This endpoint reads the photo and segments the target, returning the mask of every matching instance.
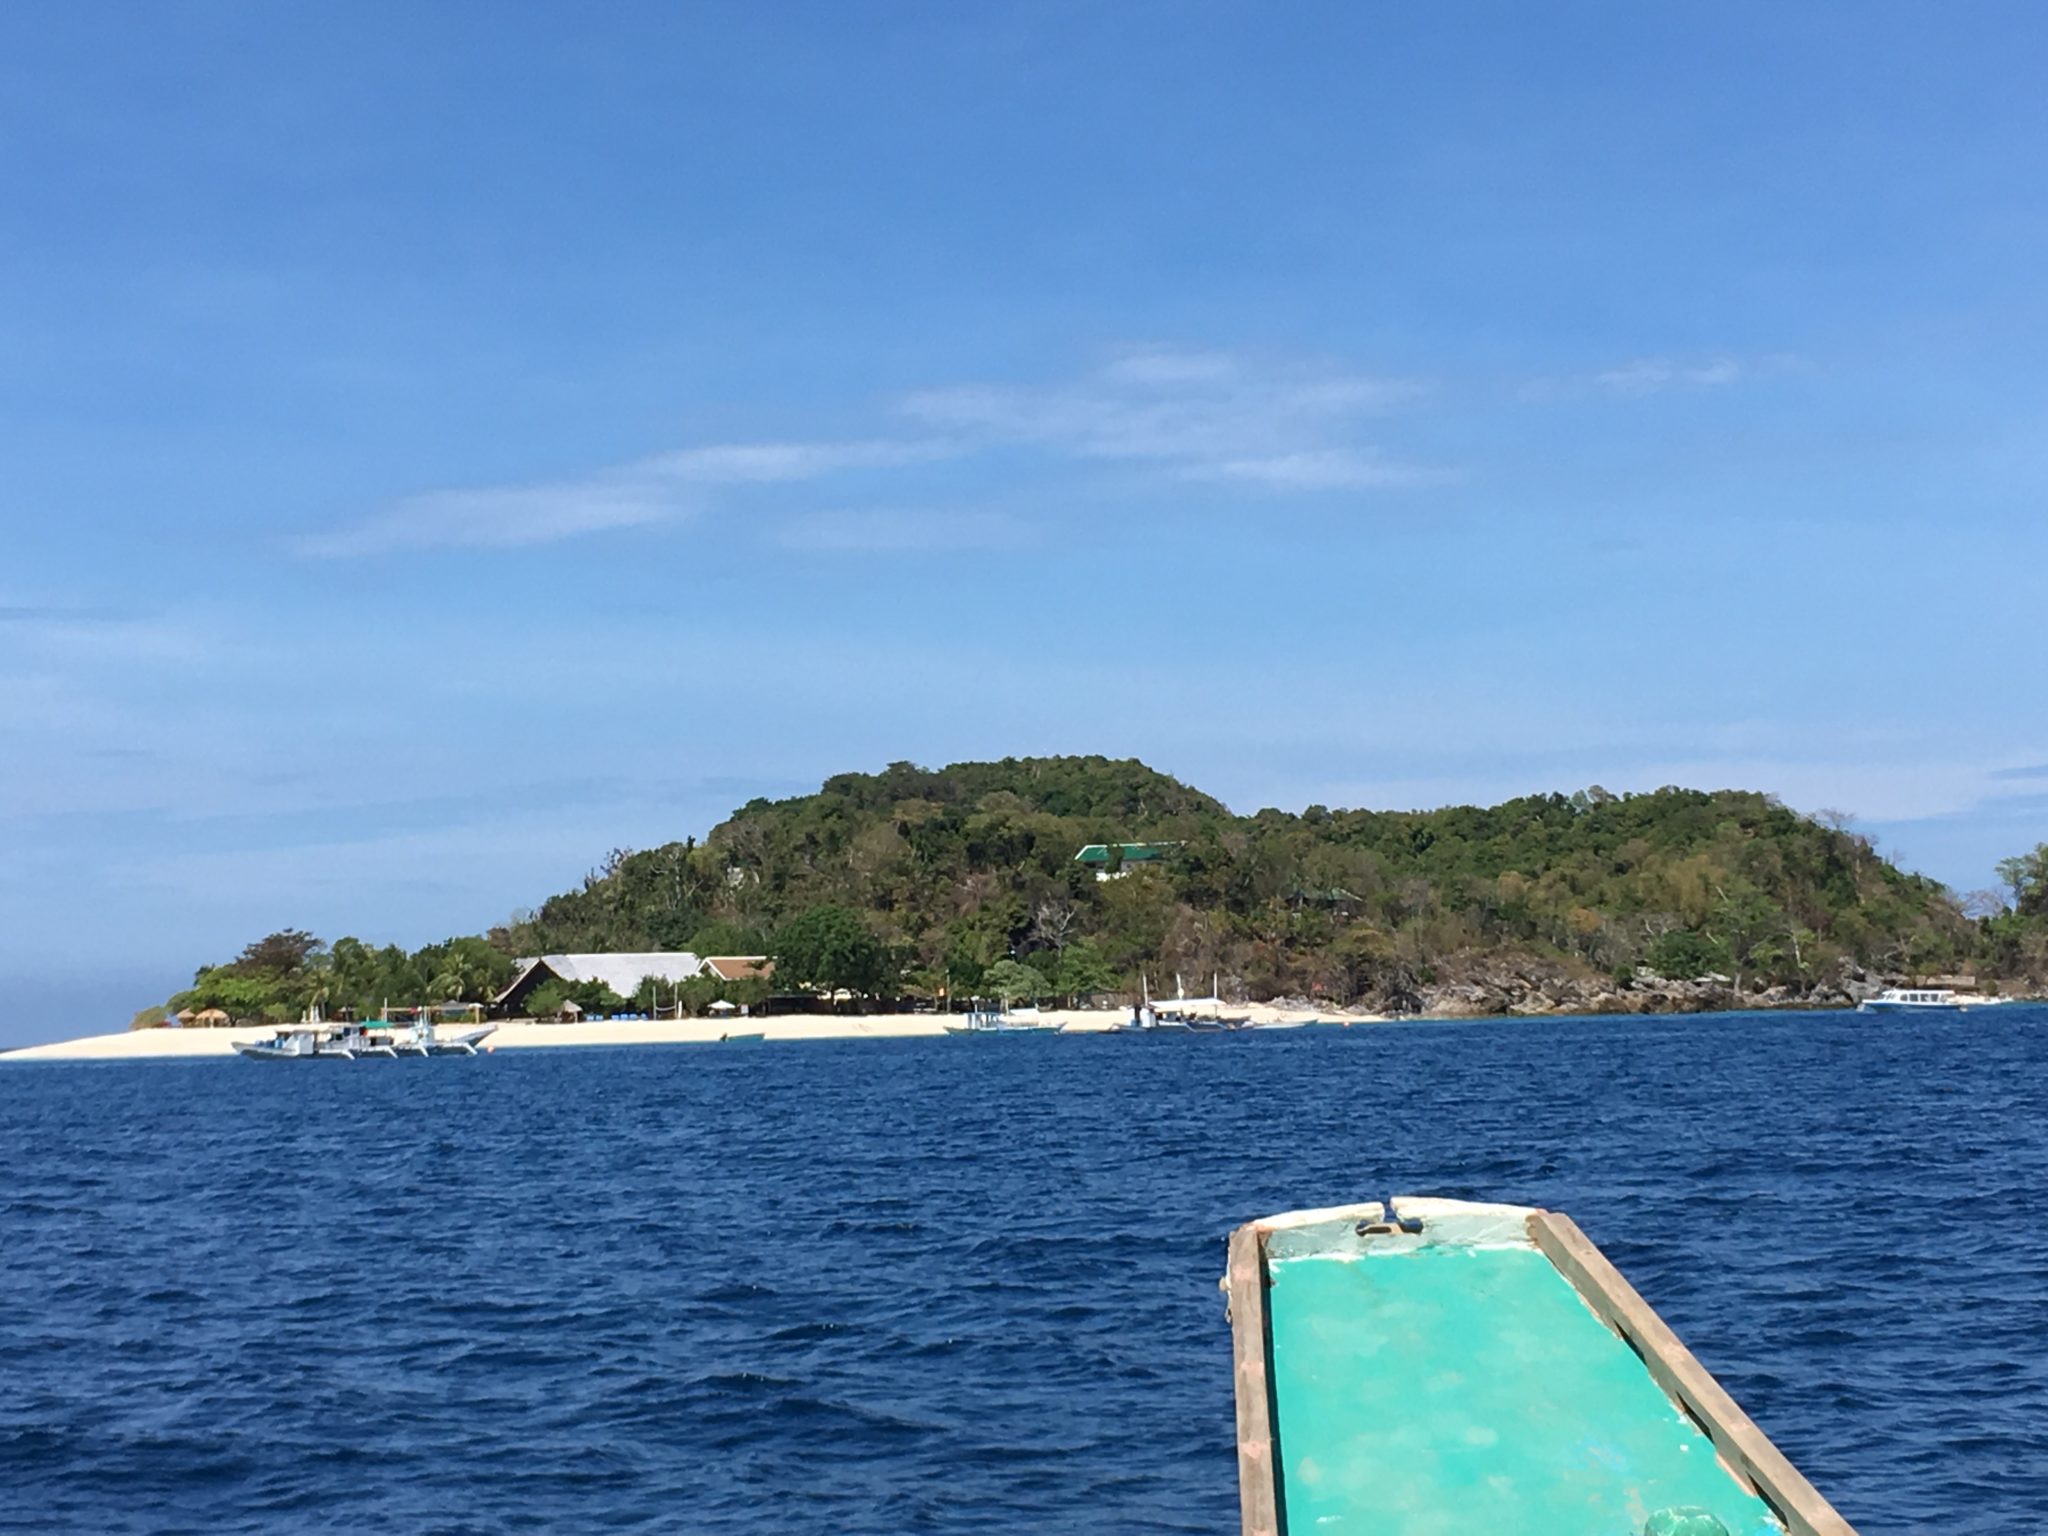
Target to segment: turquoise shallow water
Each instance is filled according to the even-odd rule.
[[[1871,1021],[1844,1014],[1493,1022],[1154,1040],[1118,1037],[501,1053],[487,1060],[300,1069],[246,1062],[0,1068],[0,1530],[129,1533],[683,1531],[729,1536],[1229,1532],[1237,1519],[1229,1336],[1217,1288],[1228,1230],[1251,1216],[1412,1191],[1566,1209],[1864,1536],[2006,1536],[2048,1501],[2048,1225],[2035,1218],[2048,1171],[2048,1010],[2018,1009],[1960,1020]]]
[[[1669,1402],[1625,1343],[1605,1328],[1544,1256],[1532,1250],[1432,1247],[1359,1259],[1307,1258],[1276,1264],[1268,1296],[1287,1525],[1290,1532],[1399,1532],[1409,1536],[1515,1533],[1519,1536],[1638,1536],[1652,1512],[1676,1506],[1704,1507],[1738,1536],[1782,1535],[1763,1503],[1739,1488],[1718,1465],[1711,1442]]]

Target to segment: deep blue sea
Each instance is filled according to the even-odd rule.
[[[2048,1496],[2048,1009],[2018,1006],[1953,1020],[1803,1014],[1426,1024],[1192,1038],[1028,1037],[538,1052],[362,1066],[241,1062],[0,1067],[0,1530],[120,1532],[623,1530],[855,1536],[927,1532],[1233,1532],[1236,1518],[1229,1335],[1216,1285],[1230,1226],[1277,1210],[1413,1192],[1547,1204],[1574,1216],[1793,1459],[1863,1533],[2030,1531]]]

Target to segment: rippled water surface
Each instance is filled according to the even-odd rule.
[[[1868,1532],[2013,1532],[2048,1505],[2047,1009],[2015,1007],[1963,1019],[1876,1021],[1838,1014],[1414,1025],[1216,1037],[945,1040],[505,1053],[471,1063],[18,1065],[0,1073],[0,1529],[135,1531],[1211,1532],[1236,1528],[1229,1338],[1216,1287],[1228,1227],[1274,1210],[1415,1191],[1519,1201],[1569,1210],[1850,1521]]]

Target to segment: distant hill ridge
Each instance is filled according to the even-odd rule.
[[[654,950],[776,957],[775,989],[806,986],[877,997],[1057,999],[1171,990],[1176,974],[1197,992],[1444,1012],[1623,1010],[1849,1001],[1885,981],[1975,968],[1985,984],[2038,989],[2048,978],[2048,844],[2001,866],[2014,898],[1967,916],[1951,891],[1882,859],[1868,840],[1751,791],[1667,789],[1625,796],[1591,789],[1428,811],[1272,810],[1237,816],[1215,798],[1133,759],[1062,755],[835,775],[811,795],[750,801],[703,838],[612,854],[581,883],[490,932],[407,951],[285,930],[251,944],[237,960],[204,969],[173,1005],[249,1017],[293,1017],[309,1003],[374,1011],[385,1000],[488,999],[511,978],[513,956]],[[641,1008],[761,1001],[769,982],[707,979],[643,990]],[[618,1003],[603,989],[567,998],[588,1009]]]
[[[990,794],[1010,794],[1037,811],[1060,817],[1109,817],[1124,825],[1145,826],[1165,818],[1189,815],[1230,816],[1228,809],[1220,802],[1135,759],[1112,760],[1101,756],[1063,756],[960,763],[937,771],[901,761],[876,774],[844,773],[828,779],[817,793],[778,802],[762,800],[751,801],[734,819],[778,806],[799,806],[822,799],[839,799],[860,810],[882,814],[908,801],[974,806]]]
[[[1778,1000],[1845,997],[1844,980],[1881,973],[1934,973],[1969,962],[1978,935],[1944,887],[1884,861],[1864,838],[1798,814],[1759,792],[1668,789],[1627,796],[1594,789],[1433,811],[1269,810],[1238,817],[1216,799],[1136,760],[1093,756],[1024,758],[835,775],[811,795],[750,802],[699,842],[615,855],[578,890],[555,897],[492,937],[514,950],[771,945],[780,927],[818,905],[852,911],[887,949],[905,987],[965,996],[1004,960],[1032,967],[1052,995],[1187,977],[1260,996],[1307,995],[1393,1007],[1676,1006],[1723,991]],[[1177,841],[1175,857],[1104,880],[1074,859],[1085,844]],[[1648,987],[1643,969],[1683,988]]]

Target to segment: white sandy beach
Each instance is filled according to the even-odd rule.
[[[648,1045],[716,1045],[726,1035],[762,1035],[764,1042],[938,1036],[962,1016],[923,1013],[878,1015],[794,1015],[748,1018],[642,1021],[606,1020],[569,1024],[520,1020],[503,1022],[486,1043],[486,1050]],[[107,1061],[232,1056],[235,1041],[268,1038],[270,1027],[254,1025],[238,1028],[126,1030],[0,1052],[0,1063],[43,1061]],[[1261,1027],[1288,1027],[1322,1019],[1340,1019],[1348,1023],[1376,1022],[1376,1016],[1326,1011],[1318,1014],[1258,1004],[1245,1009]],[[1127,1017],[1125,1012],[1108,1010],[1045,1011],[1042,1019],[1060,1022],[1069,1034],[1106,1032]]]

